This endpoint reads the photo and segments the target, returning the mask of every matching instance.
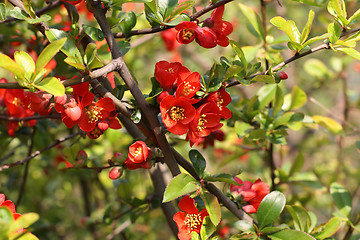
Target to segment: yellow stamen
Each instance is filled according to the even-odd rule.
[[[202,222],[201,216],[197,214],[187,214],[185,218],[184,224],[188,227],[190,232],[198,228],[198,226],[200,226]]]
[[[186,118],[185,113],[184,115],[185,110],[181,107],[176,106],[172,106],[170,109],[169,114],[170,118],[175,121],[178,121]]]

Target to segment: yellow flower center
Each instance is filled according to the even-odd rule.
[[[202,222],[201,216],[197,214],[187,214],[185,218],[184,224],[188,227],[190,232],[198,228],[198,226],[200,226]]]
[[[223,102],[224,102],[222,98],[219,97],[217,100],[217,106],[218,106],[220,110],[222,110],[222,106]]]
[[[174,72],[173,68],[170,68],[165,71],[172,73]]]
[[[12,100],[12,104],[14,104],[16,106],[22,106],[22,103],[20,99],[16,97],[15,97],[13,101]]]
[[[85,112],[89,119],[89,120],[91,123],[96,122],[100,119],[101,119],[101,111],[104,109],[93,104],[92,104],[86,108]]]
[[[184,83],[183,94],[186,96],[190,94],[190,92],[195,90],[195,87],[190,85],[190,83],[188,82],[186,82]]]
[[[197,127],[197,131],[201,131],[205,129],[206,129],[205,123],[206,124],[207,122],[206,117],[205,119],[206,115],[204,114],[202,114],[199,119],[198,125]]]
[[[169,114],[170,118],[175,121],[178,121],[186,118],[185,113],[184,115],[185,110],[181,107],[176,106],[172,106],[170,109]]]
[[[96,127],[89,133],[95,138],[97,138],[103,134],[103,131],[97,127]]]
[[[190,40],[194,35],[194,31],[189,29],[186,29],[182,31],[182,35],[184,39]]]
[[[143,150],[142,147],[138,147],[138,149],[137,147],[134,153],[135,157],[136,157],[142,154]]]

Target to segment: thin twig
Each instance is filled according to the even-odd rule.
[[[62,143],[79,135],[83,133],[81,132],[76,132],[78,133],[74,133],[68,136],[57,140],[53,143],[42,149],[35,152],[26,158],[24,159],[13,163],[7,164],[0,166],[0,171],[19,165],[21,165],[25,163],[34,158],[40,154]]]

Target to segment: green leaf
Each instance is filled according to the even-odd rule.
[[[298,240],[315,240],[315,238],[306,233],[300,231],[289,229],[285,229],[267,236],[273,240],[291,240],[289,239]]]
[[[305,42],[309,35],[312,24],[315,14],[313,10],[310,10],[307,23],[306,24],[303,29],[301,34],[300,43],[303,44]]]
[[[326,128],[333,133],[337,134],[341,132],[342,132],[342,126],[334,120],[330,118],[318,115],[314,115],[316,116],[312,116],[312,118],[316,124],[320,125]]]
[[[65,88],[58,78],[54,77],[48,77],[39,82],[33,84],[35,87],[39,89],[47,92],[55,96],[62,96],[65,92]]]
[[[360,9],[358,9],[348,20],[350,25],[351,24],[352,24],[356,22],[360,19]]]
[[[286,198],[285,197],[281,192],[277,191],[274,191],[265,196],[260,205],[257,212],[257,216],[259,227],[260,230],[265,227],[274,222],[276,218],[278,218],[284,207],[286,202]]]
[[[8,236],[10,237],[9,240],[39,240],[36,236],[29,232],[23,233],[25,234],[21,233],[18,233],[14,232],[16,233],[12,233]]]
[[[168,22],[161,21],[162,24],[168,26],[175,26],[182,22],[182,21],[186,21],[186,22],[190,21],[190,17],[188,15],[184,14],[180,14],[180,15]]]
[[[333,217],[326,223],[319,226],[313,231],[312,236],[319,240],[325,239],[333,235],[337,232],[341,225],[341,220],[337,217]]]
[[[94,40],[97,41],[102,41],[105,37],[104,33],[99,29],[91,26],[89,25],[87,25],[83,24],[82,26],[85,33]]]
[[[37,73],[41,71],[50,61],[58,52],[65,43],[66,42],[66,38],[62,38],[64,39],[57,40],[51,43],[46,47],[44,49],[40,54],[36,62],[36,71]]]
[[[85,66],[82,64],[84,63],[78,62],[78,58],[76,58],[73,56],[68,56],[68,57],[64,59],[64,62],[70,65],[71,66],[72,66],[81,71],[85,71]]]
[[[117,44],[119,48],[121,55],[123,56],[130,50],[131,46],[129,42],[127,41],[118,41]]]
[[[291,93],[291,104],[289,110],[293,110],[301,107],[307,102],[307,98],[306,94],[303,90],[296,86],[294,86]]]
[[[243,52],[241,48],[238,43],[232,40],[229,40],[229,42],[239,58],[245,69],[247,69],[247,61]]]
[[[16,77],[20,79],[24,78],[25,72],[23,68],[13,60],[11,58],[6,55],[2,53],[0,53],[0,67],[5,69],[13,73]]]
[[[299,43],[297,43],[295,42],[291,41],[287,43],[287,44],[289,48],[290,49],[294,51],[299,52],[305,47]]]
[[[155,0],[156,6],[157,11],[161,11],[160,12],[164,19],[165,19],[169,16],[170,16],[172,12],[177,5],[178,4],[178,0]]]
[[[14,220],[13,216],[8,207],[2,206],[0,206],[0,223],[1,223],[0,225],[5,224],[11,224]]]
[[[5,21],[6,19],[7,10],[5,4],[6,3],[0,3],[0,21]]]
[[[340,184],[335,182],[330,185],[330,192],[333,199],[336,205],[341,212],[347,217],[349,217],[352,209],[352,198],[350,192],[344,187]]]
[[[177,198],[184,195],[195,191],[199,189],[199,183],[193,178],[189,175],[184,173],[181,173],[172,179],[166,188],[164,195],[163,202],[167,202]]]
[[[35,18],[25,18],[25,21],[30,24],[37,24],[41,22],[45,22],[51,20],[51,17],[48,15],[47,14],[43,14],[41,17]]]
[[[224,182],[235,185],[239,185],[234,179],[234,177],[232,175],[224,173],[220,173],[210,176],[206,176],[204,179],[209,182]]]
[[[330,37],[331,35],[330,33],[326,33],[320,36],[316,36],[312,38],[311,38],[308,40],[303,44],[302,45],[303,47],[307,47],[306,46],[318,41],[325,39]]]
[[[281,110],[281,108],[284,102],[284,96],[280,87],[277,84],[275,94],[275,98],[273,102],[273,116],[276,116]]]
[[[356,50],[352,48],[339,48],[335,49],[338,50],[346,54],[355,59],[360,60],[360,53]]]
[[[205,204],[206,209],[209,214],[210,219],[212,223],[216,226],[220,223],[221,217],[221,209],[219,203],[217,199],[214,195],[211,194],[206,192],[202,192],[201,194],[201,198],[202,198]]]
[[[191,231],[191,240],[201,240],[200,235],[195,231]]]
[[[295,159],[295,160],[290,169],[289,176],[291,176],[295,173],[300,171],[302,169],[304,162],[304,157],[302,153],[300,151],[298,155]]]
[[[25,12],[18,7],[14,7],[14,9],[10,10],[9,13],[10,16],[17,19],[23,20],[29,17],[28,16],[26,13],[27,12]]]
[[[239,3],[238,5],[240,8],[242,12],[251,24],[257,33],[260,38],[264,41],[265,41],[265,37],[264,30],[262,26],[262,22],[261,22],[260,18],[253,9],[243,4]]]
[[[30,81],[32,76],[35,72],[35,65],[34,61],[31,56],[27,53],[23,51],[18,51],[14,53],[14,58],[17,64],[23,68],[25,73],[25,79],[29,81]]]
[[[259,97],[260,107],[263,107],[268,105],[273,99],[274,98],[277,86],[276,84],[269,84],[262,87],[258,90],[257,94]]]
[[[289,37],[290,41],[298,43],[300,43],[300,33],[295,24],[292,20],[287,21],[283,18],[279,16],[272,18],[270,21],[272,24],[284,32]]]
[[[189,157],[197,174],[198,174],[200,178],[202,178],[204,174],[204,171],[206,167],[206,161],[199,151],[192,149],[189,153]]]
[[[214,233],[216,229],[216,224],[215,226],[211,220],[210,220],[209,216],[206,216],[203,221],[203,223],[200,230],[201,239],[206,240],[204,239],[209,239],[213,233]]]
[[[10,233],[15,231],[19,229],[20,228],[26,228],[33,224],[34,223],[39,219],[39,214],[35,213],[27,213],[22,215],[11,224],[8,232]]]
[[[308,233],[311,225],[311,220],[310,216],[306,210],[301,206],[296,205],[290,206],[291,205],[286,205],[287,210],[288,210],[292,217],[294,222],[295,229],[301,231]]]
[[[169,18],[172,19],[186,10],[190,8],[194,5],[195,5],[196,2],[194,1],[188,0],[190,1],[181,2],[183,3],[178,4],[172,12]]]
[[[347,15],[346,12],[345,4],[343,0],[330,0],[327,7],[329,13],[334,16],[337,17],[341,16],[345,18],[346,18]]]
[[[328,33],[332,34],[331,35],[329,38],[330,42],[334,44],[340,37],[341,35],[342,30],[340,26],[336,23],[330,23],[328,26]]]
[[[275,81],[274,77],[267,75],[259,75],[255,76],[255,77],[251,79],[251,81],[256,82],[261,82],[268,83],[272,84],[276,82]]]
[[[50,29],[45,32],[47,38],[48,38],[50,42],[54,42],[55,41],[63,38],[67,38],[67,40],[63,46],[62,46],[61,50],[65,55],[69,57],[72,57],[77,60],[75,62],[83,65],[83,61],[80,52],[73,41],[71,39],[69,35],[65,32],[61,30],[55,29]]]
[[[95,43],[92,43],[88,44],[85,51],[84,62],[87,66],[90,65],[95,58],[97,53],[97,48]]]

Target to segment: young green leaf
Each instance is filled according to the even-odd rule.
[[[203,177],[205,168],[206,168],[206,161],[199,151],[192,149],[189,153],[189,157],[193,165],[196,172],[199,176],[201,178]]]
[[[308,233],[311,225],[311,221],[310,216],[307,211],[302,207],[297,205],[289,206],[291,205],[286,205],[287,210],[288,210],[292,217],[294,222],[295,229],[301,231]]]
[[[46,47],[44,49],[40,54],[36,62],[36,71],[37,73],[41,71],[50,61],[58,52],[65,43],[66,42],[66,38],[64,38],[55,41],[51,43]]]
[[[330,23],[328,27],[328,33],[332,34],[331,35],[329,38],[330,42],[333,44],[340,38],[341,34],[342,31],[340,26],[336,23]]]
[[[5,3],[1,2],[3,3],[0,3],[0,21],[5,21],[7,12],[6,8]]]
[[[265,37],[264,30],[262,26],[262,23],[259,16],[257,14],[253,9],[243,4],[239,3],[238,5],[240,8],[242,12],[251,24],[262,41],[265,41]]]
[[[10,226],[8,232],[11,233],[19,229],[20,228],[26,228],[33,224],[34,223],[39,219],[39,214],[35,213],[27,213],[22,215],[13,222]]]
[[[350,25],[351,24],[352,24],[356,22],[360,19],[360,9],[358,9],[348,20]]]
[[[326,128],[333,133],[337,134],[341,132],[342,132],[342,126],[334,120],[328,117],[321,116],[319,115],[314,115],[316,116],[312,116],[312,118],[316,124],[320,125]]]
[[[221,209],[219,203],[217,199],[214,195],[211,194],[206,192],[202,192],[201,194],[201,198],[202,198],[205,204],[206,209],[208,213],[212,223],[216,226],[220,223],[221,217]]]
[[[55,96],[62,96],[65,92],[65,88],[58,78],[54,77],[48,77],[39,82],[33,84],[35,87],[39,89],[47,92]]]
[[[207,215],[203,220],[203,223],[200,230],[201,239],[206,240],[204,239],[209,239],[213,233],[214,233],[216,229],[216,225],[213,224],[213,223]]]
[[[304,157],[302,153],[300,151],[298,155],[295,159],[295,160],[290,169],[289,176],[291,176],[295,173],[300,171],[302,169],[304,162]]]
[[[14,53],[14,58],[16,62],[16,63],[24,69],[25,74],[24,76],[26,80],[30,82],[30,81],[32,77],[35,72],[35,65],[34,61],[31,56],[27,53],[23,51],[18,51]]]
[[[312,236],[319,240],[325,239],[333,235],[337,232],[341,225],[341,221],[342,222],[338,217],[333,217],[326,223],[319,226],[313,231]]]
[[[333,199],[336,205],[343,214],[347,217],[349,217],[351,212],[352,206],[352,198],[350,192],[344,187],[340,184],[335,182],[331,184],[330,188],[330,192]]]
[[[88,44],[85,51],[84,62],[86,65],[90,65],[95,58],[97,53],[97,48],[95,43],[92,43]]]
[[[164,195],[163,202],[167,202],[177,198],[184,195],[195,191],[199,189],[199,183],[193,178],[189,175],[184,173],[181,173],[172,179],[166,188]]]
[[[293,110],[302,107],[307,101],[307,96],[305,92],[303,90],[296,86],[294,86],[291,93],[291,104],[289,110]]]
[[[303,44],[305,42],[309,35],[313,20],[315,15],[313,10],[310,10],[308,18],[308,20],[302,31],[301,36],[300,43]]]
[[[234,179],[234,177],[232,175],[224,173],[220,173],[218,174],[213,175],[209,176],[206,176],[204,179],[209,182],[223,182],[235,185],[239,185]],[[244,123],[242,122],[235,122],[239,124]],[[245,122],[244,124],[246,124]]]
[[[285,229],[267,236],[273,240],[288,240],[292,239],[293,240],[316,240],[315,238],[308,234],[300,231],[289,229]]]
[[[284,32],[289,37],[290,41],[297,43],[300,43],[300,33],[294,22],[291,20],[287,21],[283,18],[279,16],[272,18],[270,21],[272,24]]]
[[[274,222],[276,218],[278,218],[282,211],[284,207],[286,202],[286,198],[285,197],[281,192],[277,191],[274,191],[265,196],[260,205],[257,212],[257,217],[259,226],[259,230],[265,227]]]
[[[281,108],[284,102],[284,96],[280,87],[279,88],[279,85],[276,86],[275,97],[273,103],[273,116],[276,116],[281,110]]]
[[[23,68],[13,60],[9,57],[6,55],[2,53],[0,53],[0,67],[5,69],[13,73],[19,79],[20,79],[24,78],[25,72]]]
[[[85,33],[91,38],[96,41],[102,41],[105,37],[104,33],[99,29],[88,25],[83,24],[82,26]]]
[[[346,54],[355,59],[360,60],[360,53],[356,50],[352,48],[339,48],[335,49],[338,50]]]
[[[247,69],[247,61],[243,52],[241,48],[238,43],[232,40],[229,40],[229,42],[239,58],[244,67],[244,69]]]

